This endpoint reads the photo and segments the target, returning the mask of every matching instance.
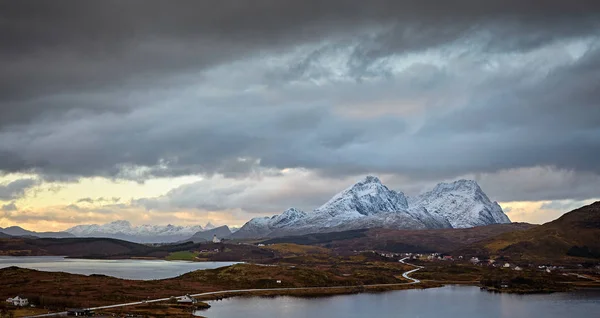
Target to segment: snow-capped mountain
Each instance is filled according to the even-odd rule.
[[[431,191],[414,198],[406,197],[403,193],[388,189],[377,177],[368,176],[359,182],[339,193],[322,206],[309,213],[290,208],[278,216],[255,218],[246,223],[243,227],[231,236],[235,238],[249,238],[273,236],[295,235],[311,233],[339,231],[353,229],[378,227],[408,229],[458,228],[499,223],[509,223],[510,221],[496,202],[491,202],[475,181],[460,180],[452,183],[441,183]]]
[[[101,225],[96,224],[86,225],[79,225],[68,229],[65,231],[79,237],[104,237],[122,239],[135,242],[144,243],[172,242],[176,242],[190,237],[196,233],[204,229],[200,226],[177,226],[169,224],[165,226],[161,225],[146,225],[132,226],[130,222],[123,220],[120,220]]]
[[[211,222],[209,222],[204,226],[204,230],[210,230],[216,228]]]
[[[445,218],[449,221],[453,228],[463,228],[500,223],[510,223],[510,221],[497,202],[492,202],[482,190],[476,182],[471,180],[461,180],[451,183],[440,183],[432,190],[411,199],[411,205],[422,206],[432,213],[439,215]]]

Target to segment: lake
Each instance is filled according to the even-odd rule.
[[[238,262],[199,262],[177,261],[151,260],[99,260],[75,259],[53,256],[34,256],[22,257],[0,256],[0,268],[13,266],[44,271],[89,275],[94,274],[100,274],[124,279],[143,280],[149,280],[171,278],[196,270],[210,269],[232,265]]]
[[[284,296],[271,298],[263,297],[239,297],[209,302],[212,308],[198,313],[209,318],[236,318],[273,317],[300,318],[350,318],[374,317],[449,318],[477,318],[481,317],[492,318],[518,318],[533,317],[556,318],[572,317],[577,318],[600,318],[600,290],[583,290],[574,292],[537,295],[523,295],[497,294],[481,291],[478,287],[464,286],[446,286],[441,288],[395,291],[381,293],[344,295],[321,298],[299,298]]]

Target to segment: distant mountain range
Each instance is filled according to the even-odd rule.
[[[216,228],[209,221],[204,228],[200,225],[192,226],[160,225],[145,225],[133,226],[130,222],[123,220],[116,221],[101,225],[96,224],[86,225],[79,225],[68,229],[65,231],[77,237],[97,237],[112,238],[141,243],[170,243],[188,240],[193,237],[198,233],[204,233],[207,231],[213,233]],[[226,231],[220,226],[218,233],[229,236],[232,232],[225,225]],[[212,239],[212,233],[209,237]],[[198,238],[202,235],[196,237]]]
[[[0,228],[0,238],[5,237],[3,238],[15,236],[20,237],[29,237],[50,238],[62,238],[75,237],[71,234],[66,232],[38,232],[26,230],[18,226],[13,226],[5,228]]]
[[[314,233],[332,232],[366,228],[421,229],[462,228],[494,224],[511,223],[498,204],[490,200],[475,181],[461,180],[450,183],[440,183],[433,190],[415,197],[406,197],[404,193],[391,190],[381,183],[377,177],[367,176],[362,180],[336,195],[325,204],[309,213],[291,207],[281,214],[270,217],[255,218],[246,223],[241,229],[233,234],[232,238],[249,238],[276,237]]]
[[[14,236],[51,237],[88,237],[111,238],[140,243],[171,243],[192,240],[196,242],[211,240],[215,234],[220,238],[242,239],[276,237],[314,233],[334,232],[368,228],[409,229],[429,229],[466,228],[494,224],[511,223],[498,204],[490,200],[475,181],[461,180],[450,183],[440,183],[432,190],[416,197],[410,197],[386,187],[377,177],[369,176],[336,195],[326,203],[311,212],[305,212],[292,207],[281,214],[270,217],[254,218],[238,230],[226,226],[216,227],[209,222],[205,226],[147,225],[133,226],[129,221],[119,220],[101,225],[95,224],[74,226],[63,232],[35,232],[16,227],[0,229],[3,233]]]

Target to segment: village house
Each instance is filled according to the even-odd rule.
[[[511,267],[509,263],[505,263],[503,267],[506,268],[510,268]]]
[[[197,302],[198,301],[194,298],[188,295],[187,295],[180,297],[177,301],[177,303],[185,303],[192,304]]]
[[[513,269],[513,270],[518,271],[522,271],[522,268],[518,266],[515,266]]]
[[[216,235],[216,233],[213,237],[212,242],[215,243],[220,243],[221,241]]]
[[[72,308],[67,310],[67,316],[91,316],[95,313],[89,309],[79,308]]]
[[[23,298],[19,296],[17,296],[13,298],[9,298],[5,301],[8,303],[10,303],[15,306],[28,306],[29,304],[29,302],[27,298]]]

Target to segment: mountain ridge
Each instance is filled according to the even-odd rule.
[[[411,229],[462,228],[501,223],[511,223],[498,204],[490,200],[474,180],[460,180],[450,183],[440,183],[432,191],[426,192],[416,197],[407,197],[404,193],[391,190],[375,176],[367,176],[358,182],[335,195],[323,205],[310,212],[306,212],[291,208],[276,216],[256,218],[249,221],[239,230],[232,235],[233,238],[279,237],[283,236],[379,227],[386,228]]]
[[[26,230],[19,226],[11,226],[6,228],[0,228],[0,233],[7,235],[10,237],[28,237],[51,238],[68,238],[75,236],[65,231],[57,232],[39,232]]]
[[[171,243],[181,241],[191,237],[195,234],[204,230],[201,225],[189,226],[178,226],[170,224],[166,225],[143,225],[133,226],[129,221],[123,220],[119,220],[100,225],[96,224],[82,225],[78,225],[65,230],[77,237],[88,237],[111,238],[125,240],[140,243]]]

